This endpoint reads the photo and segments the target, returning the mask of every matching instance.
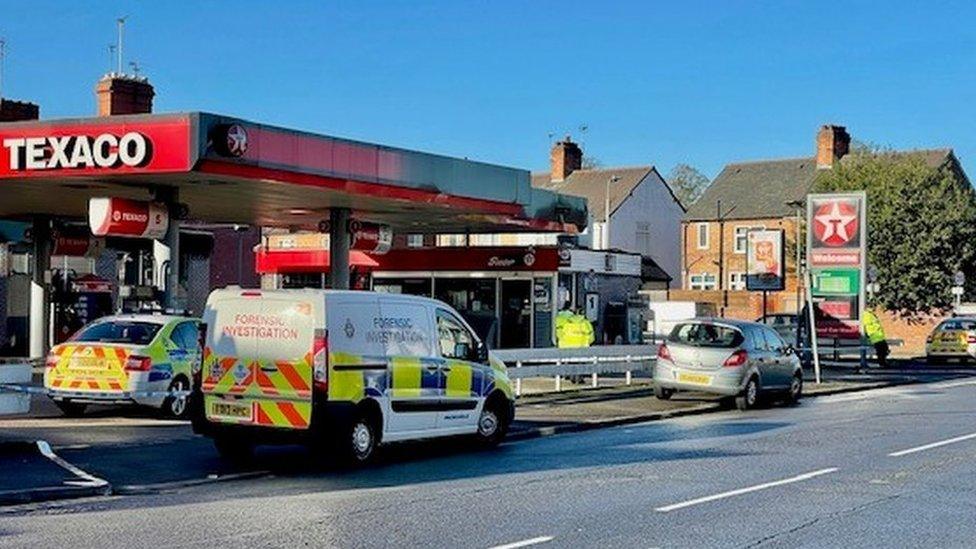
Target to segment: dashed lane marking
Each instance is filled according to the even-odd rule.
[[[840,468],[832,467],[811,472],[788,478],[747,487],[677,503],[661,507],[656,508],[655,511],[665,513],[689,507],[745,494],[784,485],[803,481],[838,471]]]
[[[554,536],[540,536],[502,545],[493,546],[489,549],[513,549],[546,543],[553,540]]]
[[[899,457],[952,444],[976,438],[976,433],[971,433],[973,434],[964,435],[911,448],[895,452],[888,454],[889,457]]]

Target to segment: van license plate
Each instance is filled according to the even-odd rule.
[[[218,418],[252,421],[253,417],[253,407],[249,405],[219,401],[211,403],[211,416]]]
[[[687,383],[703,385],[709,385],[711,382],[711,376],[703,375],[699,374],[683,373],[679,373],[678,377],[678,381],[683,383]]]

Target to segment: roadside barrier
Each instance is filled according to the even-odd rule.
[[[554,381],[554,391],[562,391],[562,380],[569,377],[583,378],[590,376],[590,386],[594,388],[599,387],[599,378],[600,374],[623,373],[626,385],[631,385],[634,372],[652,372],[657,357],[657,347],[652,345],[615,345],[565,349],[550,348],[493,350],[492,354],[507,364],[509,377],[515,381],[516,396],[522,396],[522,380],[528,378],[552,377]]]

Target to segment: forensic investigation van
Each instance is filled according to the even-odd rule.
[[[204,340],[202,366],[195,374],[194,430],[212,437],[220,454],[230,457],[246,456],[257,443],[296,442],[336,448],[352,463],[370,460],[379,443],[468,434],[485,445],[500,443],[514,416],[514,397],[504,364],[494,358],[458,313],[442,302],[428,298],[374,292],[329,290],[251,290],[232,287],[211,292],[203,317]]]

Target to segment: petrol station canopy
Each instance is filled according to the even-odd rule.
[[[178,202],[188,205],[188,218],[201,221],[312,229],[329,217],[330,208],[348,208],[356,218],[390,225],[395,231],[416,233],[545,231],[575,233],[586,226],[586,201],[531,187],[529,171],[292,130],[208,113],[179,113],[36,121],[0,124],[0,183],[3,193],[0,218],[16,219],[39,215],[85,218],[90,198],[109,196],[148,201],[157,188],[178,189]]]

